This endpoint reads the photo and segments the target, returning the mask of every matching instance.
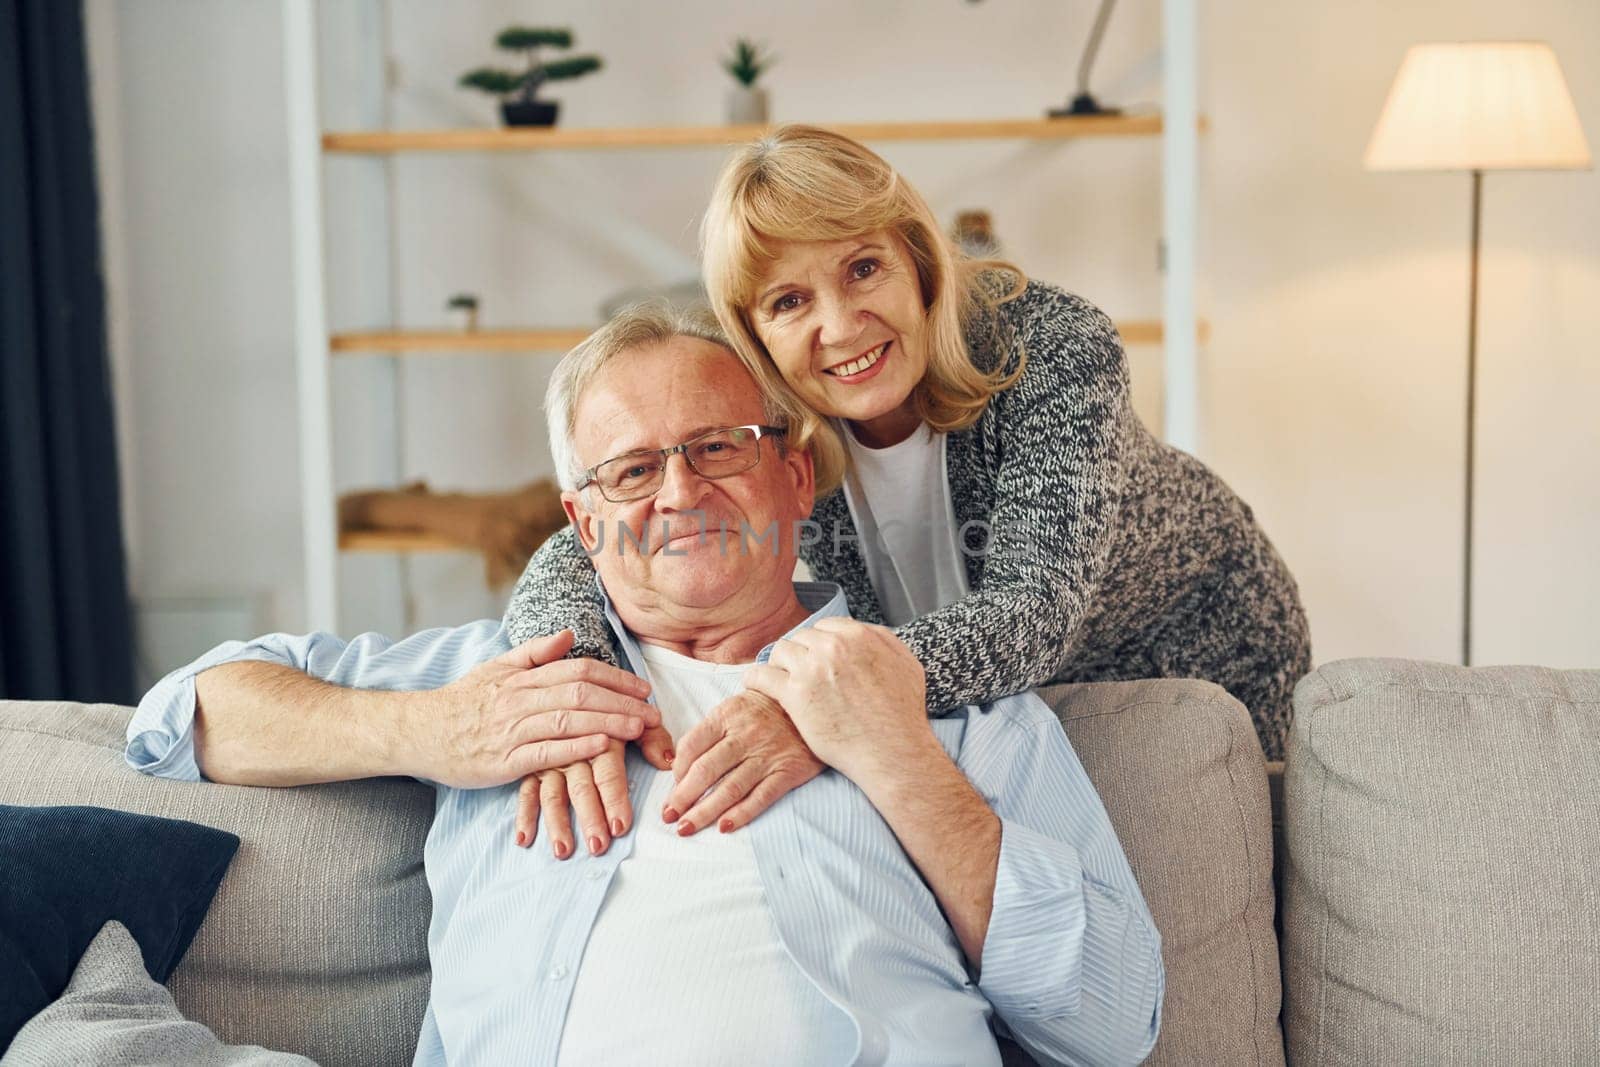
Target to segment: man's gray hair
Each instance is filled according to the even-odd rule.
[[[652,301],[627,307],[569,351],[559,362],[549,384],[544,406],[556,474],[562,489],[574,490],[585,468],[575,453],[575,422],[578,400],[600,369],[617,356],[642,346],[664,343],[680,336],[699,338],[716,344],[735,354],[715,317],[706,306],[676,307],[663,301]],[[788,424],[781,407],[763,393],[763,417],[768,424],[781,427]],[[595,464],[611,457],[592,457]]]

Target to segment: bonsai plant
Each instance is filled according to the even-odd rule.
[[[507,125],[555,125],[559,107],[557,102],[538,99],[538,88],[546,82],[573,79],[602,68],[602,61],[595,55],[572,56],[547,62],[539,61],[537,53],[543,47],[566,49],[573,45],[573,36],[570,30],[513,26],[502,31],[496,38],[496,45],[503,50],[526,54],[527,70],[519,72],[487,67],[474,69],[461,77],[459,85],[502,96],[502,115]]]
[[[458,293],[449,300],[446,309],[452,313],[452,319],[458,328],[466,332],[475,332],[478,327],[479,300],[475,295],[467,293]]]
[[[728,120],[730,124],[764,124],[767,120],[767,97],[765,89],[758,87],[756,83],[760,76],[774,64],[775,58],[758,44],[746,38],[738,38],[734,43],[733,50],[722,62],[723,67],[738,83],[728,92]]]

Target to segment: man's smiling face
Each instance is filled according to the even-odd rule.
[[[597,485],[563,495],[563,503],[611,596],[667,610],[680,617],[715,610],[741,594],[770,593],[776,582],[787,590],[795,568],[795,524],[810,514],[813,491],[811,461],[807,454],[782,448],[782,438],[764,436],[757,444],[761,458],[749,471],[710,480],[691,470],[681,453],[668,458],[660,490],[640,500],[616,503],[604,499]],[[576,403],[574,442],[579,463],[587,468],[632,451],[671,447],[711,430],[766,422],[759,387],[735,355],[718,344],[698,338],[681,336],[619,354],[598,371]],[[740,540],[744,528],[761,536],[774,529],[777,543]]]

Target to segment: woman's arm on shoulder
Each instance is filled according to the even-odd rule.
[[[532,557],[513,591],[503,622],[512,646],[532,638],[571,629],[576,637],[566,658],[588,657],[618,666],[618,659],[604,615],[604,607],[592,563],[580,546],[570,525],[550,537]]]
[[[896,632],[925,666],[930,713],[969,703],[980,703],[1041,685],[1056,672],[1107,563],[1112,531],[1125,486],[1125,446],[1131,418],[1127,361],[1113,323],[1102,311],[1080,298],[1037,282],[997,312],[1021,339],[1028,361],[1020,378],[1007,390],[995,396],[985,417],[996,421],[1002,460],[996,479],[981,586],[961,600],[912,621]]]

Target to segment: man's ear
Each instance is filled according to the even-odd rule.
[[[584,504],[583,493],[579,491],[566,490],[561,492],[560,497],[563,508],[574,528],[581,543],[585,550],[591,553],[596,552],[597,526],[599,519]]]
[[[784,454],[785,469],[795,489],[802,517],[808,517],[811,513],[815,498],[815,477],[814,466],[809,449],[786,448]]]

